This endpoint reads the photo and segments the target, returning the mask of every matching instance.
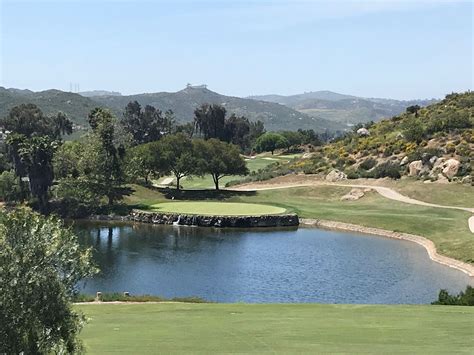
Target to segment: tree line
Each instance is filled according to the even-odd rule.
[[[90,211],[94,211],[104,204],[111,206],[131,192],[126,183],[135,182],[150,184],[150,179],[173,174],[178,190],[184,177],[211,175],[216,189],[220,188],[219,180],[228,175],[246,175],[248,170],[241,154],[268,151],[273,153],[276,149],[292,150],[303,144],[321,145],[323,139],[312,130],[300,130],[296,132],[266,132],[262,121],[250,122],[247,118],[233,114],[229,116],[223,106],[212,104],[204,104],[195,109],[193,122],[182,124],[177,123],[172,111],[164,112],[150,105],[143,107],[135,100],[126,106],[120,120],[107,109],[95,108],[87,115],[90,131],[77,140],[64,142],[62,138],[72,133],[72,123],[62,112],[55,115],[46,115],[34,104],[24,104],[14,107],[0,123],[7,134],[0,158],[0,198],[7,202],[27,201],[40,212],[47,213],[51,208],[62,211],[68,211],[73,215],[83,215]]]

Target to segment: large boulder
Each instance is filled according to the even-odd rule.
[[[444,163],[442,172],[447,178],[452,179],[458,172],[460,166],[460,162],[458,160],[454,159],[449,159]]]
[[[420,160],[415,160],[417,161],[412,161],[409,165],[409,176],[418,176],[423,169],[423,162]]]
[[[328,181],[333,182],[339,181],[347,179],[347,177],[345,173],[340,171],[336,169],[335,169],[328,173],[325,179]]]
[[[369,136],[370,134],[369,130],[365,128],[360,128],[357,130],[357,134],[360,136]]]
[[[408,156],[406,156],[401,160],[400,165],[401,166],[403,166],[407,164],[409,159]]]

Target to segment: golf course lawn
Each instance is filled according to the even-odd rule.
[[[405,353],[409,354],[456,353],[473,353],[474,307],[439,306],[357,305],[283,304],[212,304],[164,303],[160,304],[121,304],[81,305],[75,307],[84,312],[89,321],[81,333],[87,353],[95,354],[114,353],[126,353],[130,354],[182,352],[189,353],[319,353],[323,352],[354,353]]]
[[[151,210],[157,212],[165,212],[202,215],[222,215],[229,216],[248,215],[279,214],[283,213],[287,210],[285,208],[268,205],[245,203],[215,202],[191,201],[180,201],[176,202],[165,202],[151,205]]]

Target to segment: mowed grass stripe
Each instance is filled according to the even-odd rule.
[[[94,354],[113,353],[166,353],[170,352],[201,353],[298,353],[345,352],[354,353],[405,353],[416,354],[439,353],[469,353],[473,351],[474,308],[437,306],[393,306],[297,304],[195,304],[169,303],[165,304],[101,305],[88,305],[76,306],[90,318],[81,335],[88,353]]]
[[[165,212],[186,214],[207,215],[239,216],[244,215],[248,215],[253,216],[271,214],[281,214],[286,211],[284,208],[275,206],[259,204],[245,203],[212,202],[195,201],[180,201],[176,202],[166,202],[155,204],[151,206],[152,211],[159,212]]]

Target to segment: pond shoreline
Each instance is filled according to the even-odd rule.
[[[435,244],[430,240],[422,236],[398,232],[377,228],[364,226],[341,222],[317,219],[300,219],[300,225],[304,227],[313,227],[331,230],[336,230],[360,233],[368,234],[372,235],[413,242],[425,248],[431,260],[443,265],[459,270],[471,277],[474,278],[474,265],[469,264],[449,257],[438,254]]]
[[[214,225],[215,219],[222,220],[222,216],[200,216],[205,218],[206,223],[200,224],[196,226],[221,228],[224,227],[243,227],[248,228],[269,227],[290,226],[313,227],[322,229],[335,230],[360,233],[413,242],[425,248],[431,260],[443,265],[456,269],[466,274],[470,277],[474,278],[474,265],[442,255],[438,254],[435,244],[430,240],[422,236],[406,233],[399,232],[347,223],[320,219],[304,219],[294,215],[281,215],[283,216],[290,217],[291,223],[287,224],[277,224],[273,221],[269,224],[265,221],[259,225],[258,218],[263,216],[250,217],[252,222],[246,221],[244,225],[235,225],[236,222]],[[165,221],[153,222],[151,217],[152,213],[140,211],[136,211],[143,217],[143,213],[151,215],[146,218],[134,218],[132,214],[127,216],[111,215],[98,215],[89,217],[87,220],[96,221],[116,221],[136,223],[161,224],[171,224],[178,219],[178,215],[169,216]],[[188,224],[177,224],[180,225],[190,225]],[[296,216],[296,225],[294,217]]]

